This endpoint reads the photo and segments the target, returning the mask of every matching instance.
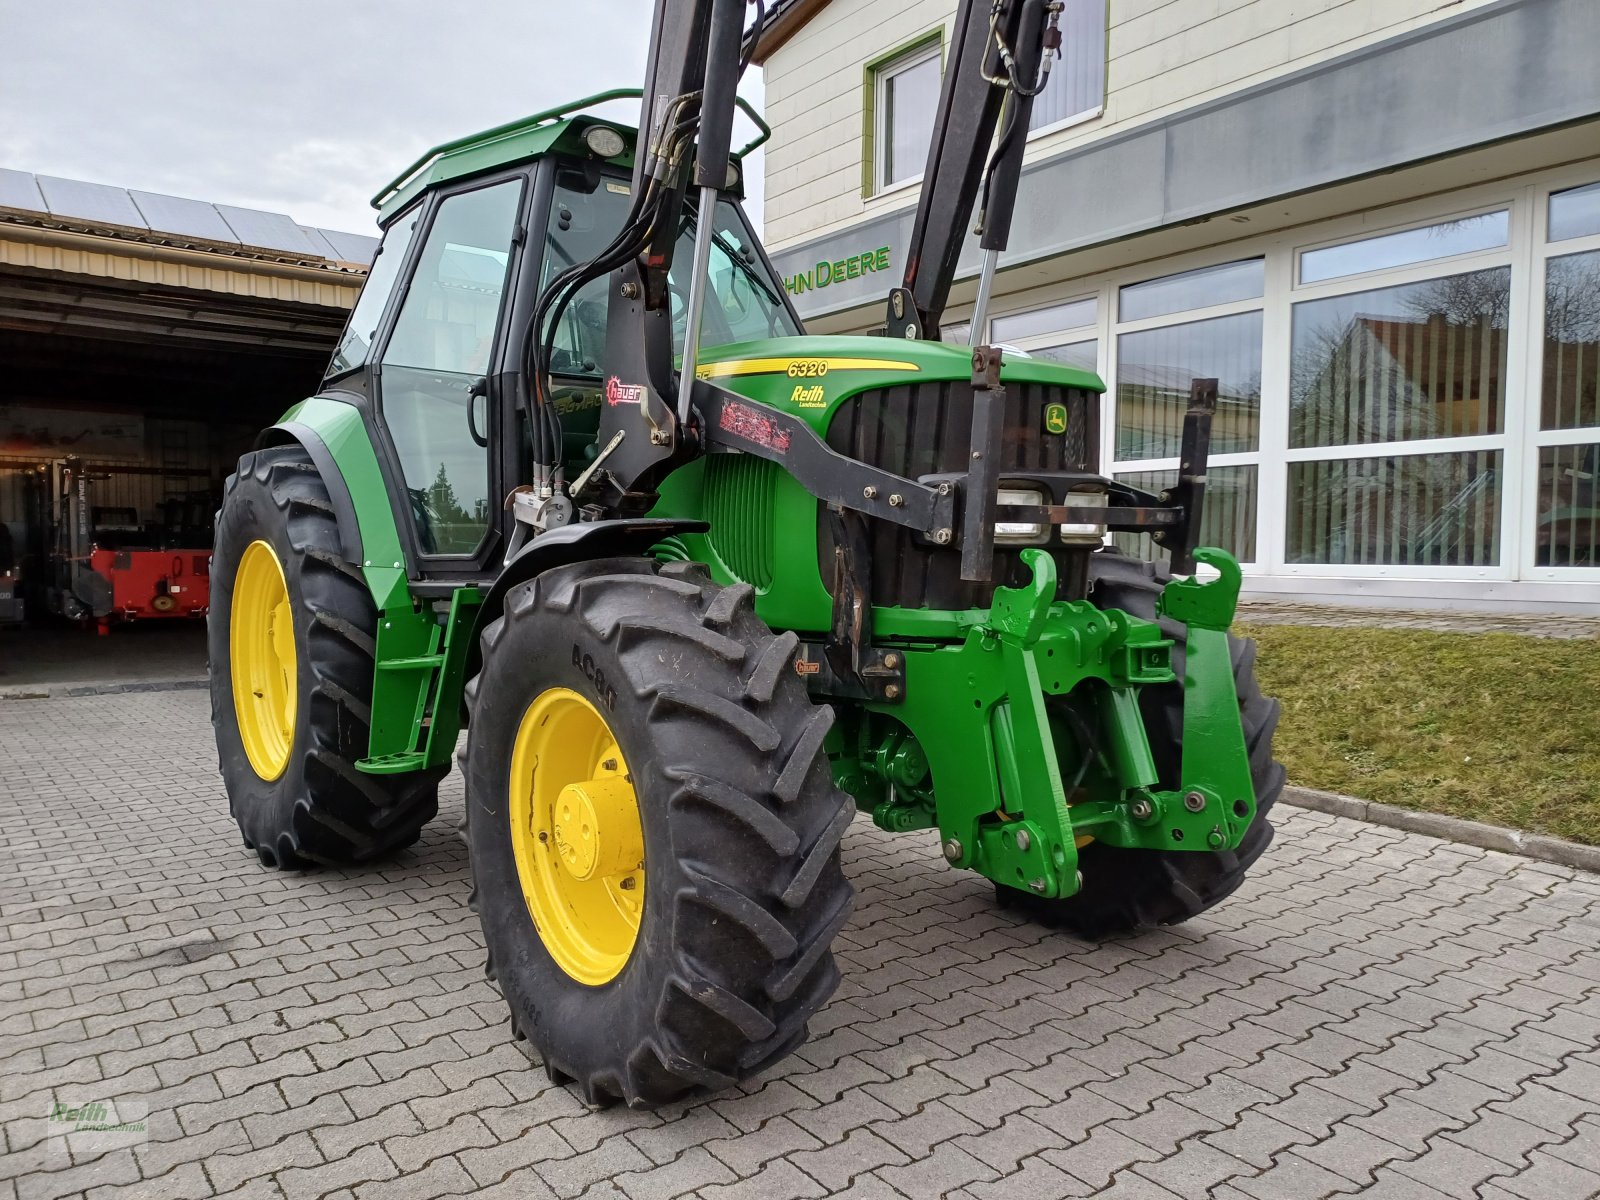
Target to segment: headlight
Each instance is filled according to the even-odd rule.
[[[998,521],[995,526],[995,542],[1005,544],[1028,544],[1044,541],[1047,526],[1041,522]],[[997,503],[1001,506],[1042,506],[1050,503],[1042,490],[1030,488],[1002,488],[998,492]]]
[[[1107,531],[1105,513],[1108,502],[1106,493],[1073,492],[1066,495],[1065,507],[1081,510],[1082,520],[1063,524],[1059,527],[1062,540],[1069,544],[1098,544],[1103,540]]]
[[[625,139],[615,130],[605,126],[595,125],[586,130],[583,135],[584,141],[595,155],[602,158],[611,158],[622,154],[626,147]]]

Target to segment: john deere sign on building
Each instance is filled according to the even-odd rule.
[[[891,269],[891,252],[889,246],[885,245],[872,250],[854,254],[839,259],[818,261],[812,267],[784,276],[785,287],[794,296],[853,280],[871,278],[889,287],[887,274]]]
[[[1174,479],[1183,409],[1193,378],[1221,381],[1204,535],[1244,559],[1253,591],[1391,604],[1600,608],[1600,70],[1600,5],[1590,0],[1394,0],[1374,6],[1168,0],[1159,6],[1065,0],[1062,55],[1036,108],[1019,204],[983,338],[1098,371],[1108,385],[1100,420],[1102,462],[1146,488]],[[883,324],[885,294],[900,278],[954,0],[834,0],[776,5],[759,48],[774,138],[766,153],[765,234],[796,306],[813,332],[868,331]],[[946,326],[969,321],[979,253],[969,238]]]

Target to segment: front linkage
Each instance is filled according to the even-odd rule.
[[[836,779],[883,828],[897,831],[937,826],[947,861],[1048,899],[1070,896],[1079,889],[1078,846],[1090,839],[1125,848],[1212,851],[1237,848],[1255,815],[1255,801],[1226,636],[1241,584],[1238,564],[1224,551],[1202,548],[1196,556],[1221,573],[1212,583],[1176,578],[1161,593],[1160,615],[1188,626],[1181,780],[1178,788],[1162,789],[1137,695],[1146,686],[1173,683],[1172,645],[1158,624],[1083,601],[1056,601],[1056,564],[1042,550],[1023,551],[1032,578],[1023,588],[998,588],[991,609],[957,646],[901,648],[906,681],[904,703],[869,703],[844,720],[833,748]]]

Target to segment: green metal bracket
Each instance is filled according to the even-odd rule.
[[[988,624],[1002,638],[1022,648],[1029,648],[1038,642],[1048,618],[1057,588],[1057,572],[1054,560],[1042,550],[1031,548],[1022,550],[1020,557],[1032,573],[1030,580],[1021,588],[1000,587],[995,590]]]
[[[1158,612],[1162,615],[1184,623],[1192,629],[1203,629],[1226,632],[1233,622],[1242,585],[1242,571],[1236,559],[1226,551],[1211,547],[1199,547],[1193,552],[1196,562],[1211,566],[1219,572],[1219,578],[1204,583],[1196,578],[1178,578],[1168,583],[1158,600]]]
[[[461,587],[454,591],[443,619],[409,601],[386,608],[380,618],[377,643],[377,662],[369,755],[355,765],[368,774],[401,774],[447,764],[460,729],[459,699],[474,616],[482,595],[476,587]]]

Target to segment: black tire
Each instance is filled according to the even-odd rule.
[[[852,908],[853,894],[841,871],[839,845],[855,807],[834,785],[822,742],[833,721],[832,709],[812,704],[793,669],[795,634],[775,635],[754,615],[749,584],[719,589],[699,565],[613,559],[556,568],[509,591],[504,614],[483,632],[483,670],[466,688],[471,717],[463,763],[467,797],[465,830],[474,876],[473,906],[482,919],[489,975],[507,1001],[513,1035],[529,1041],[554,1081],[573,1081],[588,1103],[644,1107],[671,1101],[694,1089],[721,1089],[764,1069],[805,1041],[807,1023],[839,981],[829,945]],[[520,888],[507,815],[511,750],[523,715],[536,698],[552,687],[573,689],[601,710],[620,746],[638,796],[645,851],[644,903],[637,938],[620,974],[594,987],[569,976],[545,948]]]
[[[1135,850],[1091,843],[1078,852],[1084,886],[1073,896],[1053,901],[998,884],[995,889],[1002,905],[1091,941],[1185,921],[1213,907],[1235,891],[1272,840],[1273,829],[1268,817],[1284,785],[1284,769],[1272,756],[1272,742],[1280,713],[1278,701],[1263,696],[1254,674],[1255,642],[1228,636],[1242,721],[1257,803],[1256,816],[1237,850],[1216,852]],[[1118,609],[1154,621],[1156,600],[1171,575],[1161,566],[1112,552],[1097,552],[1090,561],[1091,599],[1101,609]],[[1181,763],[1183,692],[1181,683],[1142,689],[1141,705],[1162,787],[1177,788]],[[1162,619],[1164,634],[1174,640],[1173,667],[1182,681],[1186,626]]]
[[[221,774],[245,844],[270,868],[303,869],[313,865],[352,865],[380,859],[414,843],[437,810],[437,785],[447,768],[390,777],[359,773],[353,764],[368,753],[377,612],[360,570],[342,558],[338,526],[326,486],[305,450],[294,444],[247,453],[228,480],[216,525],[207,634],[212,714]],[[294,617],[297,681],[296,722],[288,765],[275,780],[264,780],[254,771],[241,741],[232,693],[230,634],[234,580],[243,552],[258,539],[269,543],[282,566]]]

